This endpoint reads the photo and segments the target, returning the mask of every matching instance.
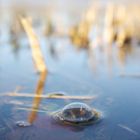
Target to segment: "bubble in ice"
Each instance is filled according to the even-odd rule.
[[[87,125],[85,124],[90,124],[97,121],[98,119],[99,121],[99,116],[100,116],[98,112],[94,109],[87,105],[88,104],[77,102],[73,102],[75,103],[71,103],[65,106],[62,110],[58,111],[53,115],[54,119],[65,124],[67,123],[72,124],[80,124],[80,125],[82,124]]]
[[[32,125],[27,121],[17,121],[16,124],[17,126],[22,127],[28,127]]]

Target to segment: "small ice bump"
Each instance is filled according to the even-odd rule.
[[[17,121],[16,124],[17,126],[22,127],[28,127],[32,125],[28,122],[26,121],[25,121]]]
[[[96,122],[100,119],[100,116],[98,112],[96,112],[96,110],[91,108],[91,107],[84,103],[78,102],[74,102],[72,103],[71,103],[65,106],[65,107],[58,111],[53,114],[53,118],[59,122],[70,124],[77,125],[77,124],[81,125],[92,124]]]

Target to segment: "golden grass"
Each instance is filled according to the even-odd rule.
[[[70,99],[85,100],[91,100],[97,98],[97,95],[91,96],[70,96],[66,95],[62,96],[56,95],[52,96],[46,95],[39,95],[31,93],[16,93],[12,92],[14,93],[3,94],[6,96],[21,97],[25,97],[29,98],[27,97],[34,98],[39,98],[54,99]]]
[[[40,45],[37,37],[35,32],[34,31],[32,27],[32,25],[29,19],[24,17],[19,17],[21,23],[28,37],[30,44],[30,45],[32,52],[32,56],[36,66],[38,72],[42,72],[47,70],[44,59],[42,54]]]
[[[44,59],[42,54],[40,45],[37,37],[35,32],[34,31],[32,27],[32,25],[29,19],[24,17],[19,17],[21,23],[28,37],[30,44],[32,55],[34,61],[38,72],[40,72],[40,77],[38,82],[37,87],[35,91],[35,94],[33,102],[32,110],[30,114],[29,115],[28,119],[29,123],[31,123],[32,124],[36,118],[37,114],[37,110],[39,109],[39,105],[42,97],[40,96],[42,95],[45,83],[47,74],[47,70]]]
[[[46,79],[47,73],[46,71],[45,71],[41,73],[40,76],[37,86],[37,87],[35,91],[36,94],[35,95],[33,102],[32,110],[28,117],[29,124],[30,122],[32,124],[36,118],[37,116],[37,111],[39,108],[40,102],[42,98],[41,96],[43,92],[44,87]]]

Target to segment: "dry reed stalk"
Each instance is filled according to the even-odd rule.
[[[92,96],[72,96],[62,95],[64,96],[55,95],[51,96],[47,95],[38,95],[27,93],[7,93],[9,94],[4,94],[4,95],[16,97],[26,97],[35,98],[39,98],[54,99],[70,99],[85,100],[89,100],[97,98],[97,96],[96,95]]]
[[[114,5],[111,3],[107,5],[105,13],[105,19],[104,23],[105,21],[104,34],[103,34],[105,42],[110,45],[111,43],[112,45],[114,34],[114,29],[112,24],[114,19],[114,12],[115,8],[114,10]]]
[[[30,45],[32,52],[32,56],[36,66],[38,72],[40,72],[40,76],[37,86],[34,97],[34,99],[31,113],[29,115],[28,119],[29,123],[31,123],[32,124],[36,118],[37,114],[37,111],[35,110],[38,110],[40,102],[42,97],[40,96],[42,95],[45,82],[47,74],[47,70],[44,59],[42,54],[40,45],[37,37],[35,32],[34,31],[32,27],[32,25],[28,18],[23,17],[19,17],[20,19],[20,21],[24,29],[27,34],[30,44]]]
[[[28,117],[28,122],[32,124],[36,118],[37,116],[37,111],[39,108],[40,102],[42,98],[41,96],[43,92],[44,87],[46,79],[47,73],[46,71],[45,71],[41,73],[40,76],[37,86],[35,93],[36,93],[34,96],[33,104],[32,109]]]
[[[48,111],[46,110],[37,109],[24,107],[19,107],[15,109],[18,110],[22,110],[27,111],[31,112],[29,111],[34,112],[36,113],[34,114],[39,113],[37,112],[42,113],[46,113]],[[36,118],[36,116],[35,114],[35,118],[33,118],[31,122],[31,120],[28,121],[32,124],[34,122],[32,121]]]
[[[39,42],[35,32],[34,31],[32,27],[32,25],[28,18],[23,17],[19,17],[21,23],[24,29],[27,34],[30,44],[30,45],[32,52],[32,56],[36,66],[38,72],[42,72],[47,70],[43,56],[41,50]]]

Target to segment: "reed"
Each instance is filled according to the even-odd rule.
[[[69,99],[84,100],[90,100],[94,99],[98,97],[97,95],[89,96],[74,96],[62,95],[64,96],[55,95],[51,96],[47,95],[41,95],[35,94],[31,93],[33,94],[29,93],[13,93],[15,92],[11,93],[4,94],[4,96],[8,96],[19,97],[23,97],[27,98],[25,97],[30,98],[28,97],[33,98],[39,98],[54,99]]]
[[[37,116],[37,110],[39,110],[39,106],[42,98],[41,96],[43,93],[43,91],[47,75],[47,72],[45,71],[41,73],[40,76],[39,80],[37,84],[37,87],[35,91],[35,96],[33,102],[32,109],[28,117],[28,121],[31,125],[33,123]]]
[[[37,71],[41,73],[42,72],[47,71],[47,68],[42,54],[40,45],[36,34],[33,29],[31,22],[29,19],[29,18],[24,17],[20,16],[19,18],[22,25],[28,37],[31,49],[33,59],[35,63],[35,65],[37,69]]]
[[[37,82],[37,87],[35,91],[34,98],[33,102],[32,109],[28,117],[28,122],[32,124],[36,118],[37,114],[37,110],[39,109],[40,102],[42,98],[43,91],[46,79],[47,74],[47,70],[44,58],[43,59],[43,54],[42,54],[40,45],[37,37],[35,32],[34,31],[30,20],[28,19],[30,18],[22,17],[20,16],[19,18],[22,25],[28,37],[30,44],[32,55],[34,61],[38,72],[40,73],[40,77],[38,83]],[[21,93],[20,95],[22,95]],[[27,95],[29,95],[28,93]]]

